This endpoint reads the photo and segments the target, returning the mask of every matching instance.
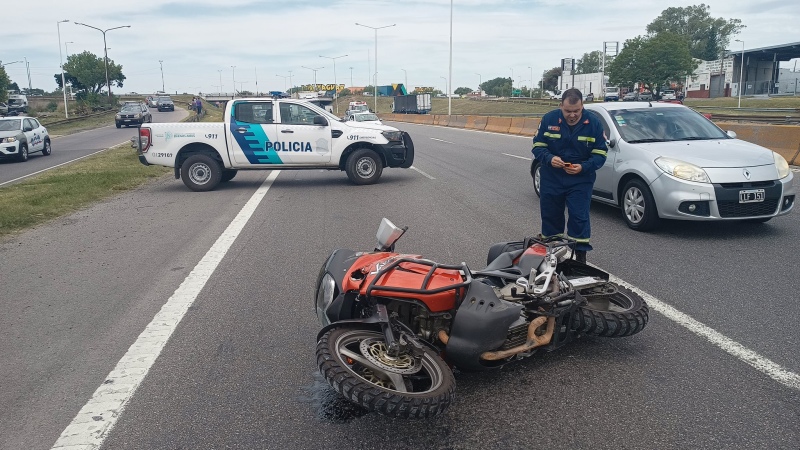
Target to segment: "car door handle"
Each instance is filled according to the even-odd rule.
[[[241,127],[239,128],[238,128],[235,130],[239,133],[245,133],[247,130],[247,128]]]
[[[294,131],[289,129],[285,129],[280,131],[283,133],[294,133]]]

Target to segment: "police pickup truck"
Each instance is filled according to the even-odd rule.
[[[140,126],[138,139],[133,139],[140,162],[145,165],[160,165],[174,168],[176,179],[182,178],[185,185],[193,191],[210,191],[220,183],[232,180],[239,170],[262,170],[323,169],[344,171],[353,183],[363,185],[376,183],[385,168],[410,168],[414,158],[413,142],[407,133],[389,126],[345,121],[304,100],[273,98],[245,98],[229,101],[225,107],[223,123],[184,122],[178,123],[150,123]]]

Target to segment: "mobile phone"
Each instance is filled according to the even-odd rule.
[[[565,167],[571,167],[572,165],[573,164],[566,162],[568,163],[564,163]]]

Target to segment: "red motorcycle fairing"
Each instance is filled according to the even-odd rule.
[[[388,271],[377,281],[370,292],[371,296],[381,296],[419,301],[425,304],[431,312],[442,312],[455,309],[461,290],[456,288],[437,293],[423,294],[416,292],[404,292],[381,290],[380,286],[399,288],[422,289],[432,290],[453,285],[462,282],[464,278],[459,270],[436,268],[430,276],[431,266],[412,262],[402,262],[395,267]],[[355,261],[345,275],[342,281],[343,292],[357,291],[362,295],[367,295],[367,290],[378,272],[383,268],[402,258],[422,259],[420,255],[403,254],[388,252],[377,252],[363,255]]]

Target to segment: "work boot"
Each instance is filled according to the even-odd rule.
[[[577,250],[575,252],[575,260],[581,263],[586,264],[586,259],[587,251]]]

